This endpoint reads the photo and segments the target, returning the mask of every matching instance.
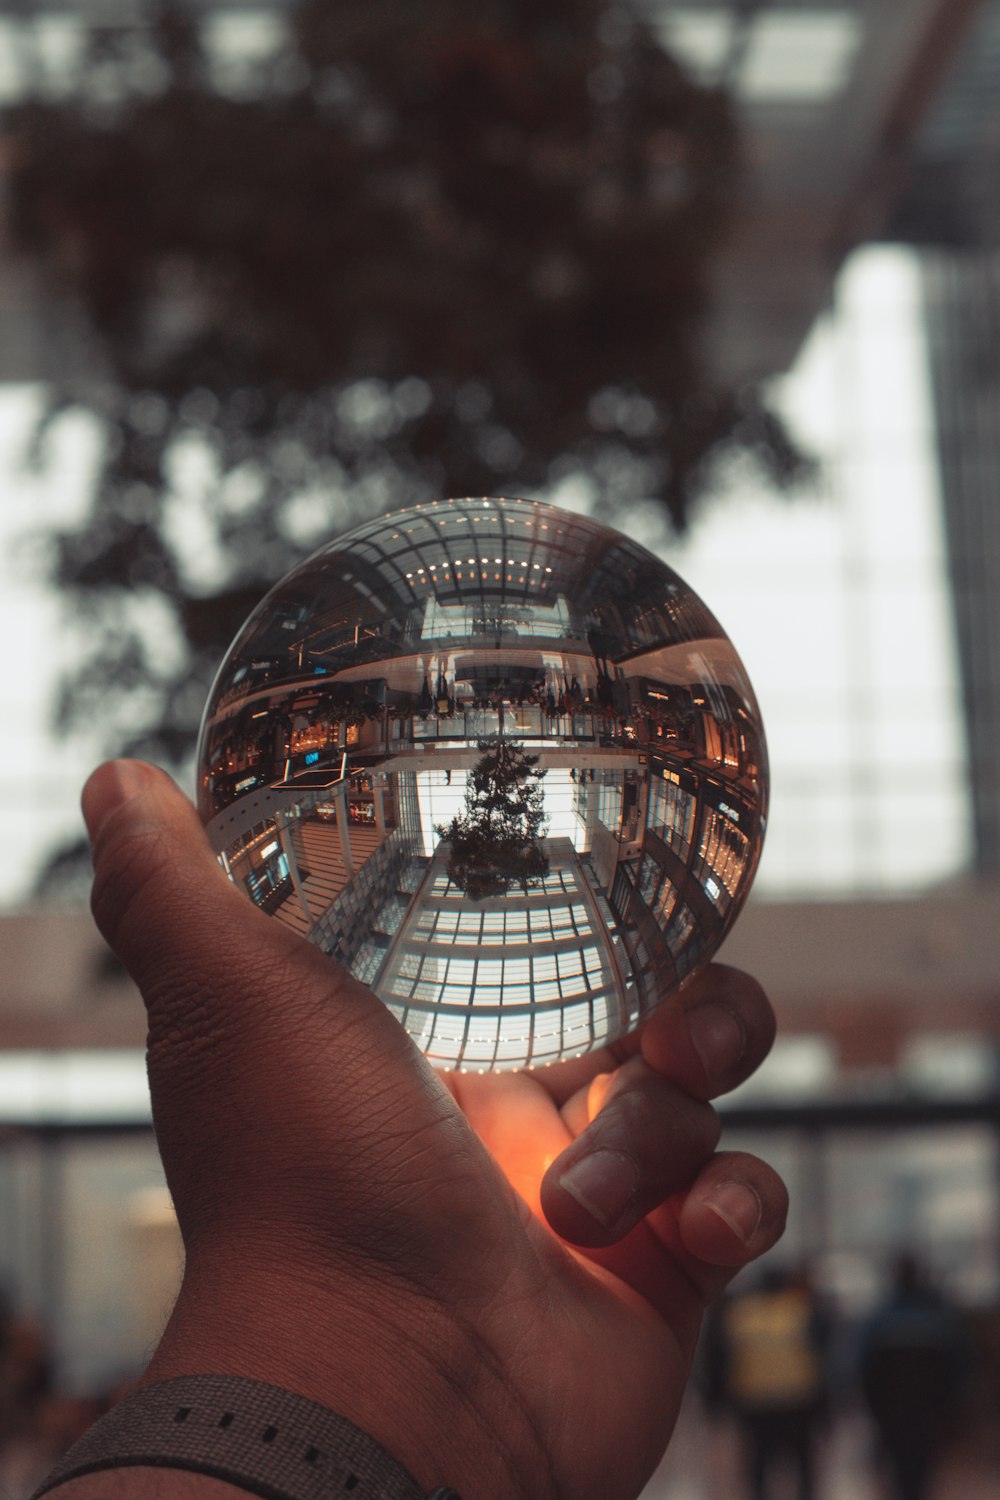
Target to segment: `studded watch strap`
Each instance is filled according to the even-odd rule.
[[[443,1486],[426,1497],[408,1472],[371,1437],[328,1408],[285,1389],[241,1377],[198,1375],[172,1379],[138,1390],[100,1419],[68,1452],[35,1492],[34,1500],[67,1481],[86,1474],[125,1466],[169,1467],[209,1474],[269,1500],[325,1500],[344,1494],[355,1500],[461,1500],[455,1491]]]

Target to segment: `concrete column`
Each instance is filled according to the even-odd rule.
[[[375,779],[373,788],[375,815],[377,830],[383,839],[386,834],[386,828],[384,798],[384,789],[379,779]]]
[[[350,844],[345,790],[342,784],[335,793],[337,816],[337,822],[341,851],[347,873],[352,876],[356,871]]]
[[[276,816],[275,825],[280,847],[288,862],[290,876],[294,891],[298,896],[304,911],[311,924],[315,921],[302,881],[296,852],[291,832],[290,822],[286,814],[279,812]]]

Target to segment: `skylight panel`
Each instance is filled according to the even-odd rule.
[[[815,10],[806,12],[784,8],[764,11],[753,24],[737,85],[741,98],[751,103],[821,103],[841,92],[849,80],[863,30],[858,15],[846,10]]]
[[[731,51],[734,35],[734,18],[729,6],[670,7],[660,4],[650,4],[650,19],[668,51],[700,82],[713,85],[721,80]]]

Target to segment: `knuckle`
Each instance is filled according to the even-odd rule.
[[[646,1076],[636,1079],[611,1098],[605,1108],[607,1114],[606,1129],[661,1175],[677,1176],[678,1171],[692,1168],[714,1150],[721,1133],[721,1120],[711,1105],[695,1098],[651,1071]]]

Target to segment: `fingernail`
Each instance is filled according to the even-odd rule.
[[[81,798],[81,806],[91,843],[95,841],[108,818],[117,808],[139,793],[148,783],[149,774],[154,769],[142,762],[123,760],[105,764],[92,774],[84,787]]]
[[[759,1227],[763,1211],[761,1201],[754,1190],[745,1184],[731,1181],[717,1185],[703,1201],[705,1206],[717,1214],[743,1244],[748,1244]]]
[[[746,1044],[746,1034],[742,1023],[737,1015],[727,1007],[714,1003],[700,1005],[688,1013],[688,1021],[691,1038],[709,1080],[713,1084],[723,1084],[743,1056]]]
[[[598,1223],[605,1229],[611,1229],[621,1220],[635,1197],[638,1186],[638,1171],[633,1161],[622,1153],[604,1149],[592,1152],[578,1159],[559,1177],[560,1186]]]

